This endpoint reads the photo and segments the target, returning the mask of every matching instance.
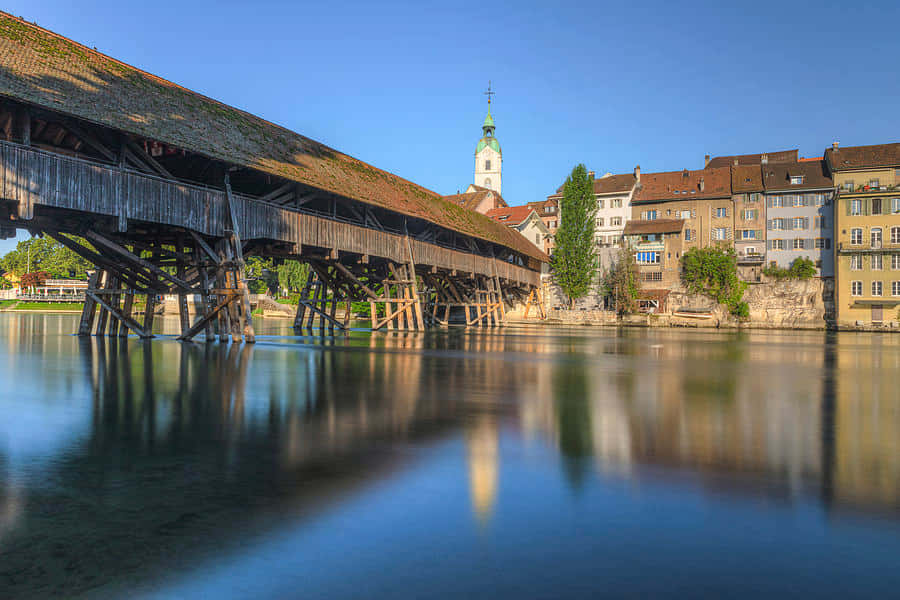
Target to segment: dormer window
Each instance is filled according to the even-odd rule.
[[[508,219],[508,215],[498,216],[498,220],[502,221],[506,221]]]
[[[800,175],[793,175],[791,176],[790,177],[790,183],[793,185],[798,185],[803,183],[804,176]]]

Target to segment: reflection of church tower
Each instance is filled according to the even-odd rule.
[[[483,524],[487,522],[491,516],[497,492],[498,472],[498,437],[497,426],[491,417],[487,415],[479,416],[474,425],[467,430],[466,437],[471,499],[474,513]]]
[[[495,125],[491,113],[491,98],[493,94],[489,85],[486,95],[488,95],[488,113],[482,126],[483,134],[477,145],[475,155],[475,170],[474,185],[486,188],[496,191],[498,194],[502,194],[501,184],[502,154],[498,140],[494,136]]]

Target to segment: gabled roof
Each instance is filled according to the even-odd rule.
[[[636,188],[632,202],[635,204],[653,202],[659,202],[708,198],[731,197],[731,170],[727,167],[723,168],[708,168],[696,171],[685,170],[681,171],[642,174],[640,182]]]
[[[799,157],[799,149],[778,151],[766,153],[756,154],[721,156],[712,158],[705,168],[715,168],[733,166],[736,158],[739,166],[744,165],[757,165],[761,164],[763,154],[767,156],[768,163],[773,163],[796,162]]]
[[[593,180],[593,190],[594,194],[602,194],[625,193],[629,192],[635,184],[635,176],[631,173],[625,174],[607,175]],[[560,186],[554,195],[549,198],[554,198],[561,197],[564,186]]]
[[[732,193],[738,193],[757,192],[763,190],[761,167],[754,165],[749,165],[745,166],[731,166],[731,179]]]
[[[148,73],[6,13],[0,12],[0,95],[230,163],[267,173],[404,215],[424,219],[463,234],[498,243],[544,262],[548,257],[518,235],[473,211],[467,211],[441,198],[436,193],[289,130]]]
[[[900,143],[885,144],[862,146],[834,148],[828,148],[825,153],[825,158],[833,171],[838,171],[850,169],[886,167],[893,167],[900,166]]]
[[[505,200],[496,192],[477,186],[470,186],[477,188],[478,191],[445,196],[441,197],[445,200],[472,211],[476,211],[478,207],[484,200],[493,198],[500,206],[507,206]]]
[[[804,161],[791,164],[771,164],[762,166],[763,181],[766,191],[779,191],[832,188],[834,183],[823,160],[818,161]],[[802,184],[791,184],[791,176],[799,176],[803,178]]]
[[[625,223],[624,235],[637,235],[666,233],[677,233],[682,231],[685,221],[681,219],[658,219],[654,220],[630,220]]]

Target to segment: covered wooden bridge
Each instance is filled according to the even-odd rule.
[[[341,322],[335,318],[339,302],[367,302],[373,328],[421,329],[457,318],[469,325],[501,324],[507,303],[527,297],[540,283],[540,267],[547,257],[516,232],[480,214],[443,200],[438,194],[257,117],[191,91],[12,16],[0,12],[0,234],[8,238],[19,228],[51,236],[99,267],[89,285],[79,333],[151,336],[153,307],[159,294],[178,294],[183,339],[203,333],[207,339],[254,340],[247,288],[242,275],[246,255],[303,260],[312,268],[294,323],[298,327],[347,328],[350,310]],[[202,313],[191,323],[187,297],[200,296]],[[133,313],[135,295],[145,296],[142,320]]]

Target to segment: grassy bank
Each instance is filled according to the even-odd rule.
[[[31,302],[11,300],[0,301],[0,310],[17,310],[34,311],[70,311],[77,312],[81,311],[83,307],[83,303],[73,302]]]

